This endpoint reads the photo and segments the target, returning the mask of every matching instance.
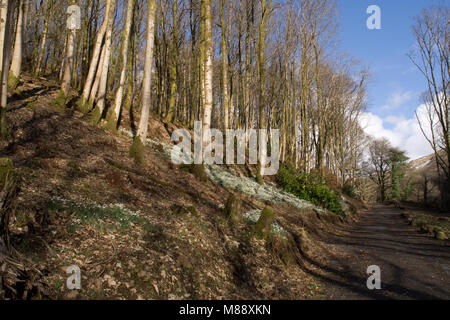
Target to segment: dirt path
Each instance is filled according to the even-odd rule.
[[[325,266],[316,266],[326,270],[326,274],[318,275],[324,285],[327,298],[332,299],[450,299],[450,241],[436,240],[428,235],[419,233],[407,224],[406,219],[401,217],[401,210],[383,206],[376,206],[368,213],[350,230],[341,236],[330,236],[329,242],[340,254]],[[367,277],[366,270],[369,265],[378,265],[381,269],[381,290],[369,290],[366,285]]]

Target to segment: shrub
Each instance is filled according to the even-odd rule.
[[[306,174],[300,172],[291,166],[284,166],[279,170],[278,177],[278,182],[283,189],[288,192],[293,194],[302,199],[312,202],[313,204],[322,206],[335,213],[341,214],[342,210],[338,194],[328,187],[324,178],[317,174]]]
[[[346,183],[343,187],[342,189],[342,193],[352,198],[356,198],[357,195],[354,187],[350,184]]]

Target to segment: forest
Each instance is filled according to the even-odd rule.
[[[39,297],[75,298],[64,293],[61,277],[56,271],[37,267],[24,258],[28,250],[47,253],[33,260],[49,263],[48,255],[57,256],[60,267],[70,263],[55,246],[78,247],[60,234],[57,225],[86,243],[107,237],[109,225],[138,226],[131,237],[152,243],[145,254],[157,252],[162,259],[168,251],[158,246],[177,240],[185,250],[188,240],[174,231],[203,232],[206,243],[223,246],[223,255],[234,271],[214,271],[209,264],[205,268],[227,285],[214,291],[195,273],[191,259],[178,252],[173,259],[189,272],[188,280],[175,270],[139,269],[137,273],[148,280],[117,280],[120,275],[81,258],[86,269],[101,275],[102,283],[90,278],[91,292],[83,293],[82,298],[150,298],[143,293],[152,290],[152,298],[170,299],[169,286],[184,288],[177,298],[293,298],[297,293],[257,284],[256,275],[243,270],[260,261],[248,261],[241,256],[250,249],[268,256],[267,265],[286,263],[285,278],[302,277],[300,269],[292,273],[292,261],[298,261],[306,245],[314,246],[314,240],[304,234],[331,224],[349,223],[359,211],[369,210],[368,204],[378,202],[400,208],[412,204],[443,211],[450,209],[449,75],[449,7],[444,5],[425,9],[416,19],[412,30],[417,44],[409,56],[413,65],[422,73],[428,85],[423,96],[428,118],[418,118],[423,133],[434,152],[426,161],[427,169],[408,158],[405,151],[393,146],[385,139],[377,139],[366,134],[360,118],[368,109],[368,89],[371,84],[371,67],[340,47],[338,4],[330,0],[0,0],[0,117],[1,155],[0,266],[4,260],[16,276],[10,279],[0,273],[0,298]],[[278,151],[264,145],[260,136],[258,146],[279,154],[280,169],[275,176],[264,176],[267,163],[260,157],[252,164],[218,166],[170,163],[171,136],[179,128],[193,133],[196,121],[205,129],[242,130],[248,143],[251,129],[279,130]],[[111,258],[97,257],[100,247],[88,254],[112,267],[125,264],[126,248],[131,242],[121,230],[112,249]],[[217,210],[237,224],[246,216],[255,223],[238,229],[223,223]],[[311,216],[294,222],[301,214],[278,208],[278,201],[285,202],[299,210],[311,211]],[[447,219],[444,227],[421,227],[437,238],[448,238]],[[267,241],[255,249],[244,234],[254,228],[257,238]],[[252,284],[244,289],[227,278],[238,272],[238,281]],[[26,279],[29,288],[16,289],[18,279]],[[274,283],[272,272],[258,277]],[[163,283],[151,280],[156,273],[163,274]],[[212,249],[208,251],[200,256],[213,259]],[[133,292],[130,288],[138,283],[147,283]],[[245,244],[234,247],[229,237]],[[105,282],[112,291],[100,289]],[[260,210],[256,218],[251,215],[252,210]],[[215,238],[204,231],[209,228]],[[215,244],[223,238],[225,244]]]

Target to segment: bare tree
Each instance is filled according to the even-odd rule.
[[[436,162],[440,173],[442,173],[447,181],[442,191],[450,195],[450,143],[449,136],[450,124],[449,120],[450,68],[449,56],[450,52],[450,7],[443,5],[423,10],[421,15],[415,19],[415,24],[413,27],[413,32],[417,43],[416,50],[409,54],[411,60],[424,76],[428,84],[427,92],[423,95],[426,111],[425,120],[416,112],[416,117],[424,135],[434,150]]]

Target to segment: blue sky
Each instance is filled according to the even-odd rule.
[[[340,40],[340,48],[360,60],[365,65],[369,67],[372,75],[368,87],[368,93],[367,132],[375,136],[385,136],[397,147],[403,148],[412,159],[428,154],[431,150],[418,131],[419,127],[415,124],[414,113],[421,104],[420,95],[427,88],[424,78],[411,62],[407,55],[414,43],[414,39],[411,27],[414,22],[413,17],[419,15],[422,8],[437,4],[450,4],[450,0],[337,0],[341,25]],[[366,25],[366,20],[370,15],[365,12],[370,5],[378,5],[381,10],[381,30],[369,30]]]

